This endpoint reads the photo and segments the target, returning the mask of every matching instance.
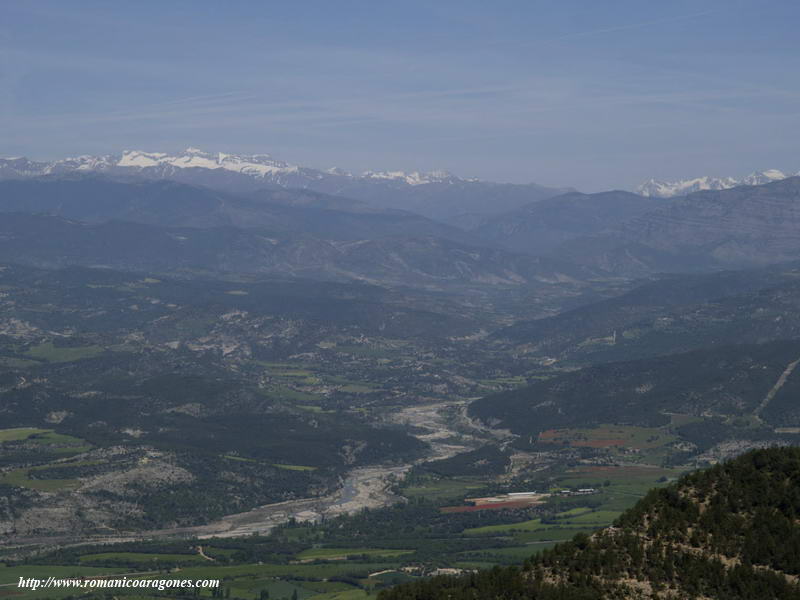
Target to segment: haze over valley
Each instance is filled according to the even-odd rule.
[[[0,133],[0,593],[29,599],[79,598],[287,600],[632,599],[798,599],[800,570],[800,199],[793,73],[797,6],[780,1],[768,12],[751,2],[600,5],[576,1],[557,6],[458,4],[280,6],[184,4],[23,3],[13,0],[0,7]],[[162,590],[128,589],[123,582],[162,582]]]

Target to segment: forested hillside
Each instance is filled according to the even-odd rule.
[[[691,598],[748,599],[795,599],[800,597],[797,578],[800,573],[800,448],[773,448],[748,453],[720,466],[687,475],[669,487],[653,490],[633,508],[622,515],[613,526],[590,536],[583,534],[525,561],[520,567],[498,568],[458,577],[437,577],[385,591],[378,597],[382,600],[475,599],[491,598],[507,600],[526,599],[547,600]]]
[[[534,439],[544,431],[555,428],[596,426],[607,423],[653,427],[669,423],[673,415],[679,414],[707,420],[707,425],[689,440],[696,444],[706,444],[713,441],[714,433],[708,423],[715,422],[732,430],[738,427],[750,438],[770,432],[773,427],[797,426],[794,362],[800,357],[800,343],[793,341],[779,341],[756,345],[734,345],[654,358],[597,365],[536,382],[528,386],[481,398],[470,406],[470,413],[489,425],[507,428],[525,438]]]
[[[788,263],[767,268],[699,274],[680,274],[662,275],[622,294],[567,310],[548,318],[517,322],[494,333],[494,339],[514,345],[518,350],[581,365],[671,354],[704,347],[741,343],[761,343],[769,340],[794,339],[800,336],[798,280],[798,263]]]

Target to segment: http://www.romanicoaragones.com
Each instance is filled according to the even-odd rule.
[[[51,588],[56,589],[61,588],[90,589],[123,589],[128,588],[155,589],[162,591],[168,589],[208,589],[219,588],[220,583],[218,579],[141,579],[124,576],[115,578],[57,578],[52,576],[47,578],[30,578],[20,577],[17,583],[17,588],[34,590]]]

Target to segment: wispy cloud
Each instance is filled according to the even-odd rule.
[[[800,99],[800,83],[788,75],[800,68],[792,24],[800,12],[791,2],[778,2],[767,12],[756,0],[678,0],[656,3],[637,0],[508,3],[512,10],[469,1],[458,11],[416,0],[389,9],[390,3],[373,3],[368,14],[344,10],[302,11],[288,3],[230,8],[208,0],[198,0],[189,13],[152,2],[120,4],[87,1],[93,8],[74,9],[56,0],[0,5],[0,45],[0,126],[3,150],[37,156],[113,150],[132,145],[159,150],[193,140],[200,146],[271,150],[304,164],[307,156],[347,168],[384,168],[397,157],[409,163],[442,165],[457,172],[486,169],[474,174],[492,178],[493,171],[541,165],[573,177],[577,161],[586,179],[607,177],[612,160],[646,162],[671,153],[677,170],[689,151],[715,145],[732,156],[761,155],[769,146],[782,150],[791,141]],[[679,36],[703,28],[704,36]]]
[[[691,20],[714,13],[712,9],[699,12],[693,13],[659,19],[626,24],[621,24],[608,27],[593,29],[577,32],[569,33],[540,41],[543,43],[548,43],[608,33],[638,29],[673,23],[683,21]]]

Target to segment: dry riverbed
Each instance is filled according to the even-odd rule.
[[[365,508],[378,508],[390,505],[402,499],[391,490],[413,466],[422,462],[445,459],[480,446],[490,437],[496,440],[505,438],[505,432],[484,429],[471,422],[466,415],[467,400],[460,400],[405,407],[387,416],[387,421],[411,426],[417,437],[428,444],[430,449],[426,456],[416,462],[399,465],[375,465],[356,468],[349,472],[336,492],[325,496],[292,500],[257,507],[248,511],[229,515],[207,525],[154,530],[128,535],[94,536],[79,543],[116,542],[171,537],[190,537],[203,539],[214,537],[234,537],[268,533],[277,526],[293,519],[300,521],[315,521],[321,518],[355,513]],[[74,539],[51,539],[23,540],[23,545],[30,543],[76,543]]]
[[[204,526],[147,532],[144,537],[176,536],[181,535],[203,538],[214,537],[233,537],[267,533],[277,526],[290,520],[304,521],[355,513],[365,508],[378,508],[390,505],[401,499],[391,489],[416,463],[444,459],[480,446],[489,437],[503,439],[507,434],[478,427],[466,417],[467,401],[456,401],[406,407],[388,416],[391,422],[409,425],[419,432],[415,436],[430,445],[430,452],[417,462],[400,465],[359,467],[350,472],[336,492],[327,496],[294,500],[258,507],[246,512],[230,515]]]

